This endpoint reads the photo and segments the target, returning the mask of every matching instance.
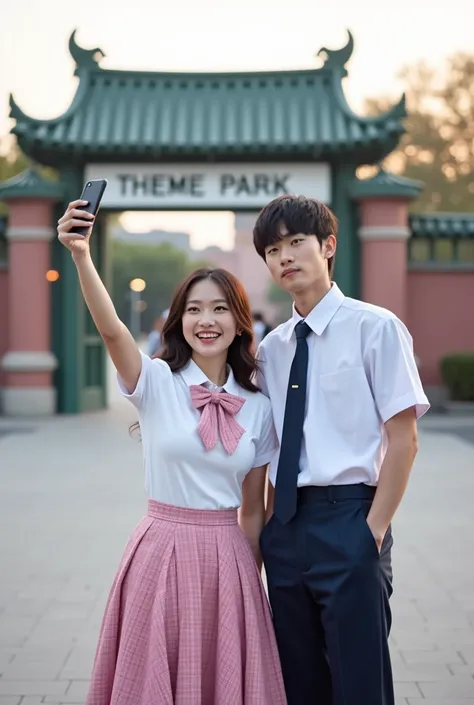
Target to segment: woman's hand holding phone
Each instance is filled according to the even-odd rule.
[[[140,375],[142,360],[141,354],[132,336],[117,314],[110,296],[95,267],[91,257],[89,245],[95,215],[98,211],[100,199],[92,200],[82,198],[70,203],[65,212],[58,222],[58,240],[70,250],[77,271],[79,283],[86,304],[94,322],[127,389],[133,391]],[[105,187],[102,179],[102,194]],[[93,213],[88,213],[86,205]],[[93,182],[89,182],[88,186],[92,186]]]
[[[81,206],[87,205],[87,201],[77,200],[69,204],[63,216],[59,219],[57,231],[59,241],[71,251],[73,258],[82,257],[86,256],[89,252],[89,242],[92,231],[94,220],[94,216],[86,211],[78,208]],[[83,228],[84,226],[88,227],[87,234],[83,235],[72,232],[70,232],[72,228],[77,227]]]

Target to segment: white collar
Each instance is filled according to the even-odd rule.
[[[333,282],[330,289],[327,293],[312,310],[304,320],[315,334],[321,336],[328,325],[343,303],[345,297],[335,282]],[[287,342],[291,339],[296,325],[299,321],[303,320],[302,316],[297,312],[293,303],[293,313],[292,317],[289,321],[289,327],[287,333]]]
[[[208,384],[214,387],[216,386],[207,377],[198,365],[191,358],[186,366],[180,373],[187,386]],[[228,393],[240,396],[242,391],[235,378],[230,365],[227,365],[227,369],[228,375],[226,383],[221,387]]]

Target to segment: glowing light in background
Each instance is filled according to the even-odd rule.
[[[131,280],[129,284],[130,289],[135,292],[143,292],[146,287],[146,281],[140,278],[136,278],[136,279]]]

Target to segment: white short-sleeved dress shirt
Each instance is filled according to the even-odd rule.
[[[228,456],[219,439],[213,450],[206,451],[198,433],[198,426],[201,414],[192,404],[189,385],[200,385],[215,389],[200,368],[191,360],[185,369],[178,373],[172,373],[167,363],[142,354],[142,370],[135,390],[130,395],[119,378],[120,392],[138,408],[143,451],[146,489],[151,499],[176,506],[200,509],[226,509],[240,507],[242,497],[242,483],[249,470],[269,463],[277,450],[277,441],[272,418],[271,404],[265,395],[244,390],[236,381],[230,368],[224,391],[244,398],[245,402],[234,418],[245,430],[234,453]]]
[[[384,423],[401,411],[414,406],[417,419],[429,409],[429,402],[423,390],[414,357],[412,339],[405,325],[390,311],[344,296],[334,282],[330,290],[305,319],[311,331],[307,339],[309,356],[305,421],[300,462],[299,486],[364,483],[376,486],[387,445]],[[271,332],[261,343],[258,353],[260,367],[259,385],[271,400],[277,436],[281,442],[289,374],[296,347],[295,327],[301,317],[294,308],[292,318]],[[278,463],[278,453],[270,466],[270,481],[275,485]]]

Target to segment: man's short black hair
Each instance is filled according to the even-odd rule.
[[[267,247],[279,241],[285,236],[298,234],[315,235],[321,245],[331,234],[337,237],[338,227],[338,222],[336,217],[326,205],[316,199],[303,196],[285,195],[276,198],[264,207],[258,217],[253,232],[254,245],[259,255],[265,260],[265,251]],[[334,266],[334,257],[330,257],[327,262],[330,276]]]

